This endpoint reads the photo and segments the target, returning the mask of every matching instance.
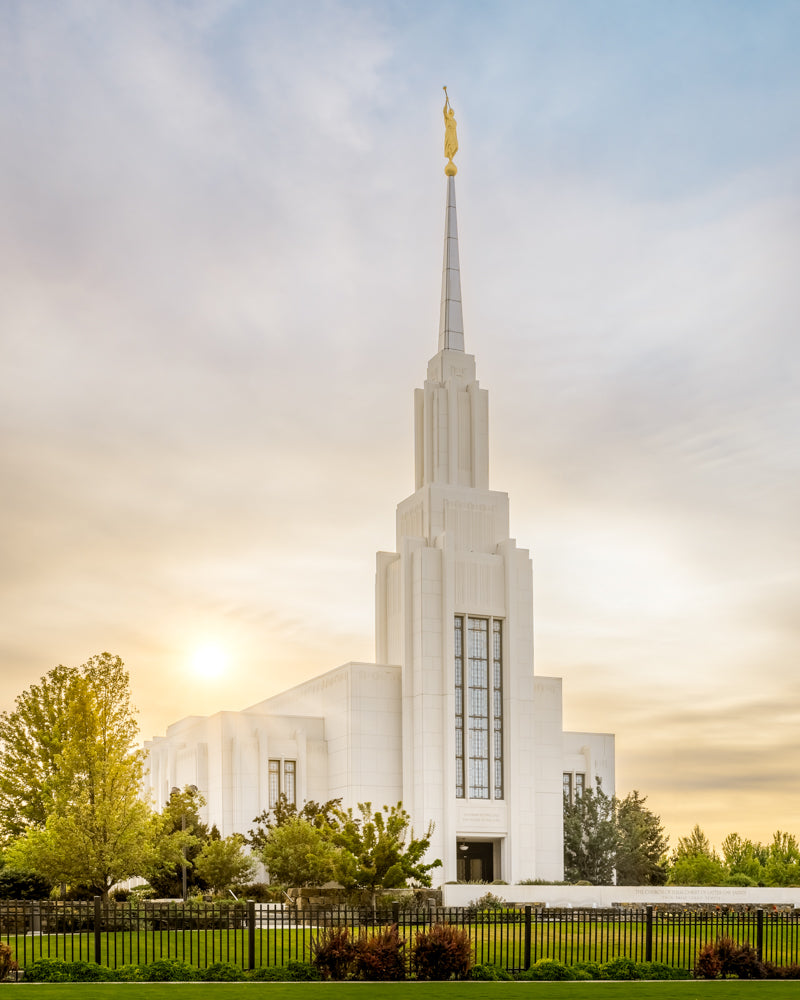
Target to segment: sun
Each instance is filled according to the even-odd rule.
[[[214,679],[223,675],[226,671],[228,663],[228,656],[219,646],[211,644],[204,644],[196,649],[191,658],[192,671],[195,676],[206,679]]]

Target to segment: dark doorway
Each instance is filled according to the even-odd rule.
[[[457,845],[457,881],[480,881],[491,882],[494,878],[494,844],[490,841],[466,841],[458,840]]]

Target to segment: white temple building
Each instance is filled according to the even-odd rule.
[[[173,786],[197,785],[206,800],[203,819],[217,825],[223,836],[248,830],[258,814],[274,805],[281,791],[297,803],[341,797],[344,807],[370,801],[375,808],[402,802],[418,832],[435,823],[429,858],[444,862],[433,874],[442,881],[545,878],[563,878],[563,794],[575,795],[599,777],[607,794],[614,793],[614,735],[563,731],[561,679],[534,674],[532,561],[509,533],[509,495],[489,489],[488,393],[477,382],[475,359],[464,351],[454,176],[447,176],[445,243],[438,350],[429,363],[424,387],[415,391],[415,491],[396,507],[396,552],[378,552],[376,570],[376,663],[347,663],[241,711],[189,717],[170,725],[165,736],[148,741],[149,781],[156,808],[163,807]]]

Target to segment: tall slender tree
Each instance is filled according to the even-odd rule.
[[[106,895],[115,882],[143,872],[152,864],[156,826],[151,809],[140,797],[143,768],[143,752],[136,744],[138,729],[130,700],[128,675],[121,658],[104,653],[89,660],[69,684],[67,709],[58,720],[60,728],[60,753],[55,756],[56,768],[44,792],[53,802],[44,824],[32,825],[6,852],[6,862],[38,872],[53,881],[82,884]]]

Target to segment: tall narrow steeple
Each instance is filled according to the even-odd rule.
[[[440,352],[445,349],[464,351],[464,341],[459,262],[455,185],[455,176],[447,175],[447,198],[445,226],[443,269],[439,337],[438,348]]]

